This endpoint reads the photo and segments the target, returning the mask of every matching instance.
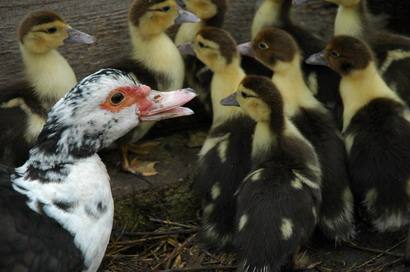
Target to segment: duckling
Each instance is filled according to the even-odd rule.
[[[277,27],[282,29],[291,34],[299,45],[302,51],[302,57],[306,58],[322,49],[325,45],[325,41],[319,38],[304,28],[293,22],[291,16],[292,0],[264,0],[254,16],[252,27],[252,39],[265,27]],[[321,68],[303,63],[302,66],[304,77],[310,89],[316,97],[334,113],[336,117],[341,118],[341,102],[338,91],[338,86],[340,77],[330,69],[322,67]]]
[[[286,32],[277,28],[266,28],[259,33],[252,42],[252,47],[255,53],[256,58],[274,71],[272,79],[283,97],[285,112],[305,138],[312,144],[316,151],[321,165],[322,179],[322,190],[323,200],[319,217],[319,229],[329,238],[337,241],[350,239],[354,233],[353,200],[346,163],[346,154],[343,141],[337,127],[336,123],[331,114],[313,95],[304,81],[301,66],[301,53],[296,41]]]
[[[224,20],[225,15],[227,8],[227,4],[226,0],[184,0],[184,2],[188,11],[192,12],[199,17],[201,21],[197,23],[185,23],[181,25],[175,37],[175,43],[177,46],[186,43],[190,43],[194,41],[196,33],[203,27],[205,26],[222,27]]]
[[[221,99],[234,92],[245,74],[240,65],[240,57],[236,49],[236,44],[230,34],[221,29],[213,27],[204,27],[197,33],[193,47],[197,57],[211,69],[213,73],[211,85],[211,93],[213,112],[213,122],[208,136],[200,151],[194,178],[194,186],[202,200],[203,208],[203,214],[201,230],[201,237],[204,244],[208,247],[222,250],[231,248],[235,227],[236,199],[234,194],[242,180],[250,169],[251,139],[255,123],[238,108],[223,107],[220,103]]]
[[[254,271],[277,272],[292,265],[290,261],[302,245],[308,241],[315,228],[321,199],[320,185],[321,181],[320,165],[315,151],[311,144],[302,135],[285,113],[284,102],[280,93],[271,80],[265,77],[249,76],[242,81],[235,94],[221,101],[225,105],[239,105],[251,118],[257,122],[252,143],[252,170],[244,179],[237,193],[237,213],[236,217],[237,231],[235,238],[235,244],[238,250],[239,260],[238,271]]]
[[[193,42],[196,34],[201,28],[207,26],[222,27],[227,9],[227,0],[184,0],[187,9],[197,15],[202,20],[197,23],[186,23],[181,25],[175,37],[175,44],[178,46]],[[212,113],[210,93],[210,86],[212,78],[212,72],[199,60],[195,56],[188,55],[184,56],[186,68],[186,84],[198,92],[198,96],[207,114],[211,117]]]
[[[119,63],[111,66],[112,67],[135,74],[139,81],[150,86],[155,89],[162,91],[177,89],[183,86],[185,74],[185,68],[183,59],[180,53],[170,37],[166,34],[166,30],[176,23],[189,22],[198,22],[198,18],[193,14],[180,8],[175,0],[134,0],[129,8],[128,21],[132,50],[131,56],[128,60],[123,60]],[[132,145],[143,137],[155,123],[153,122],[148,122],[131,131],[119,140],[123,159],[122,166],[124,170],[134,174],[143,174],[141,169],[152,166],[155,162],[146,162],[135,160],[131,162],[128,157],[128,151],[136,152],[138,148]],[[156,170],[152,170],[149,175],[156,174]]]
[[[387,31],[381,31],[380,28],[373,24],[371,17],[367,9],[365,0],[325,0],[339,5],[335,21],[334,31],[334,35],[347,35],[362,39],[371,47],[375,55],[378,68],[382,76],[391,89],[392,89],[410,106],[410,80],[408,80],[408,72],[410,69],[410,38],[391,33]]]
[[[26,80],[0,90],[0,129],[3,133],[0,137],[0,162],[10,166],[21,165],[27,158],[29,149],[35,142],[44,124],[48,110],[76,84],[77,80],[73,70],[67,60],[56,50],[66,42],[73,42],[91,44],[95,42],[94,37],[73,28],[64,21],[61,16],[54,12],[48,11],[37,11],[29,14],[23,19],[18,28],[17,32],[20,50],[23,61]]]
[[[47,121],[36,143],[30,151],[29,159],[22,166],[11,171],[0,165],[0,213],[1,221],[0,244],[0,271],[72,271],[96,272],[102,260],[109,241],[113,222],[114,206],[108,173],[97,152],[111,143],[145,120],[159,120],[192,114],[191,110],[180,107],[196,95],[186,90],[163,93],[152,91],[149,87],[137,83],[132,76],[114,69],[104,69],[85,78],[61,99],[55,105],[49,112]]]
[[[343,131],[345,144],[348,155],[348,162],[353,191],[364,206],[371,217],[374,227],[380,232],[397,230],[409,223],[408,208],[410,201],[410,141],[410,112],[404,101],[384,82],[378,71],[371,49],[365,42],[353,37],[341,35],[336,37],[327,45],[324,58],[328,65],[342,76],[340,91],[344,106],[343,121]]]

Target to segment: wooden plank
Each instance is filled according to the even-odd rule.
[[[0,88],[6,86],[23,78],[21,60],[16,35],[16,28],[21,19],[30,11],[43,9],[54,10],[61,14],[66,21],[75,28],[93,35],[97,38],[97,43],[91,46],[70,44],[62,47],[60,51],[67,59],[74,69],[79,79],[126,56],[129,54],[129,44],[127,22],[127,10],[131,0],[120,0],[116,1],[102,0],[87,1],[79,0],[13,0],[0,2],[0,16],[2,20],[0,27]],[[255,0],[230,0],[230,8],[226,17],[225,24],[226,29],[231,32],[236,39],[241,42],[249,38],[250,27],[251,21],[256,9]],[[307,14],[306,18],[313,18],[308,25],[315,24],[314,20],[323,20],[318,16],[311,16],[315,13]],[[321,0],[313,0],[317,3]],[[319,28],[314,30],[320,32]]]

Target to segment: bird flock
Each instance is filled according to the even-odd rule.
[[[129,8],[128,23],[131,46],[130,57],[118,60],[77,82],[74,71],[57,49],[66,42],[94,44],[95,37],[75,29],[57,13],[45,10],[29,13],[18,26],[17,37],[24,66],[25,80],[0,90],[0,223],[0,271],[98,271],[109,241],[113,222],[114,205],[108,173],[97,153],[103,149],[116,147],[122,152],[122,170],[139,175],[156,175],[155,163],[129,158],[129,152],[138,152],[137,142],[160,120],[193,115],[193,110],[181,106],[195,98],[198,103],[190,104],[194,111],[202,111],[212,119],[211,127],[199,153],[193,178],[193,189],[201,201],[200,245],[217,252],[237,252],[237,272],[275,272],[308,269],[296,261],[315,231],[335,245],[353,240],[358,232],[357,222],[364,222],[377,232],[395,232],[410,229],[410,39],[401,26],[396,31],[380,28],[380,20],[369,12],[367,0],[323,0],[338,5],[332,38],[328,41],[317,37],[291,16],[295,5],[304,5],[307,0],[262,0],[251,23],[250,41],[239,44],[222,26],[230,3],[226,0],[133,0]],[[410,241],[402,259],[407,266],[410,262]],[[173,40],[166,31],[174,25],[180,25]]]

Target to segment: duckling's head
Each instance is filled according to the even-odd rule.
[[[217,25],[221,25],[223,20],[223,17],[227,9],[227,0],[184,0],[187,10],[188,10],[194,13],[202,20],[206,21],[213,18],[218,15],[220,15],[219,22],[215,22],[214,26],[216,26],[215,24],[220,23]]]
[[[25,49],[37,54],[42,54],[59,47],[64,44],[65,41],[84,43],[90,44],[95,42],[94,37],[74,29],[63,20],[57,13],[49,11],[36,11],[38,12],[33,12],[27,15],[20,24],[17,31],[19,40],[21,44]]]
[[[222,100],[221,103],[226,106],[239,105],[251,118],[257,122],[269,122],[275,131],[281,131],[284,126],[284,106],[282,97],[279,91],[271,80],[268,78],[260,76],[251,75],[244,78],[238,87],[236,92],[230,96]]]
[[[299,65],[299,49],[297,44],[293,37],[285,31],[278,28],[265,28],[259,32],[253,40],[251,44],[252,50],[256,58],[265,65],[271,69],[275,72],[279,72],[286,71],[293,65]]]
[[[187,22],[198,22],[199,20],[195,15],[180,8],[175,0],[134,0],[129,10],[129,23],[140,31],[139,32],[146,36],[157,35],[165,31],[176,23]]]
[[[360,40],[356,38],[349,36],[341,35],[332,39],[328,44],[324,52],[324,57],[326,62],[328,66],[338,73],[343,76],[351,75],[358,71],[365,69],[372,62],[373,58],[371,50],[367,44]]]
[[[222,71],[228,66],[233,65],[239,65],[239,55],[236,46],[237,46],[235,41],[229,33],[219,28],[211,27],[205,27],[200,30],[196,35],[194,42],[193,48],[196,55],[200,60],[208,66],[211,70],[215,72]]]

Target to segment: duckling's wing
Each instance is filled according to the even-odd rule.
[[[74,244],[72,235],[60,226],[57,222],[42,214],[36,213],[27,206],[25,196],[15,191],[11,186],[10,179],[8,175],[9,171],[8,167],[0,166],[0,220],[1,224],[0,233],[0,271],[83,271],[83,258],[81,252]],[[43,206],[39,202],[38,207]]]

